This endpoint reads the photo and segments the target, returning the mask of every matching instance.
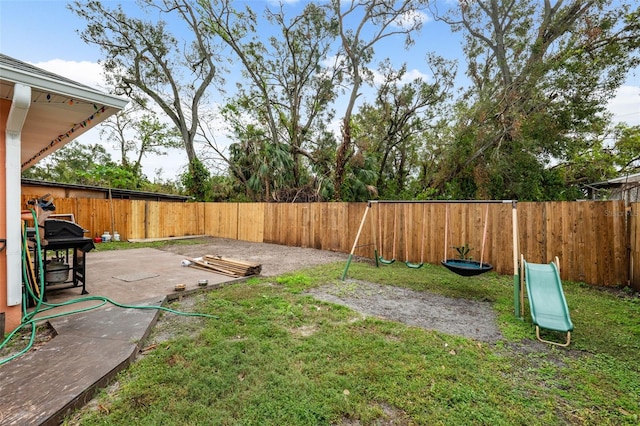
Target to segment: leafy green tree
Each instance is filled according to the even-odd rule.
[[[629,126],[621,124],[615,127],[614,138],[615,140],[614,151],[616,155],[616,165],[618,174],[622,174],[637,173],[640,169],[640,125],[634,126]]]
[[[146,179],[127,168],[116,164],[103,146],[98,144],[90,145],[83,144],[78,141],[73,141],[50,155],[46,160],[27,170],[23,173],[23,177],[37,179],[54,182],[101,186],[125,189],[141,189],[147,184]]]
[[[533,200],[560,199],[573,195],[576,191],[564,191],[565,177],[557,165],[582,155],[598,144],[609,123],[606,105],[622,82],[628,70],[638,65],[638,49],[640,45],[640,16],[638,8],[632,11],[631,4],[597,0],[561,2],[526,0],[480,0],[461,2],[453,14],[443,18],[454,30],[463,32],[471,86],[461,101],[453,136],[434,185],[442,191],[453,185],[460,197],[516,198]]]
[[[162,177],[162,169],[156,171],[156,176],[152,177],[152,181],[145,182],[141,188],[141,190],[152,192],[171,194],[184,194],[183,188],[181,187],[181,183],[178,179],[174,179],[166,178]]]
[[[373,182],[364,185],[356,176],[368,176],[361,167],[369,162],[361,162],[351,135],[352,115],[364,84],[372,81],[373,73],[367,68],[374,58],[374,46],[382,40],[394,36],[403,36],[407,45],[412,43],[411,35],[421,27],[424,2],[379,0],[346,4],[340,1],[333,1],[324,8],[310,2],[303,13],[289,20],[285,18],[282,8],[276,12],[266,9],[266,20],[279,33],[264,43],[258,35],[260,24],[254,11],[247,7],[241,11],[235,10],[229,0],[202,3],[209,30],[226,43],[240,63],[248,84],[240,87],[237,96],[224,110],[237,136],[242,135],[249,126],[264,128],[262,137],[258,139],[248,137],[237,145],[233,155],[236,165],[243,163],[243,172],[233,171],[236,177],[245,176],[247,164],[255,164],[256,169],[251,172],[256,176],[261,175],[258,164],[249,157],[244,161],[237,157],[243,153],[253,153],[257,143],[265,143],[264,151],[285,152],[278,148],[282,146],[288,147],[292,172],[279,176],[293,179],[284,186],[299,187],[312,183],[319,193],[338,199],[352,198],[353,194],[343,197],[343,191],[349,192],[350,185],[360,182],[366,188],[373,189]],[[348,103],[343,121],[343,138],[332,154],[327,151],[327,125],[334,113],[329,107],[340,93],[341,82],[348,88]],[[329,57],[335,58],[335,62],[328,66],[322,63]],[[339,51],[332,52],[337,37]],[[266,181],[256,177],[251,182]],[[332,166],[322,163],[331,160]]]
[[[233,182],[231,178],[227,176],[212,176],[210,180],[211,182],[211,192],[210,201],[216,202],[229,201],[249,201],[244,198],[239,196],[234,190],[233,186]]]
[[[132,171],[123,167],[111,164],[93,164],[88,170],[78,170],[78,176],[85,181],[84,183],[112,188],[129,189],[139,189],[140,180],[139,177]]]
[[[63,183],[92,184],[96,181],[85,173],[91,170],[98,165],[104,165],[108,167],[117,167],[110,155],[106,150],[103,145],[97,144],[83,144],[76,139],[51,154],[44,160],[22,173],[23,177]]]
[[[236,135],[241,142],[231,144],[230,149],[230,160],[232,176],[242,183],[247,198],[253,201],[272,201],[275,192],[287,186],[292,180],[291,174],[293,169],[291,164],[292,160],[287,146],[283,144],[273,144],[270,139],[266,137],[263,129],[250,125],[241,133]]]
[[[181,175],[181,181],[186,191],[186,193],[191,195],[195,201],[211,201],[211,195],[212,183],[210,174],[208,170],[200,160],[196,159],[189,163],[188,170]]]
[[[134,105],[109,118],[101,125],[100,134],[107,142],[112,142],[114,146],[120,152],[120,166],[138,176],[142,176],[142,159],[151,154],[161,156],[166,156],[169,149],[182,148],[183,144],[179,134],[175,129],[160,121],[156,115],[150,112],[144,112],[138,107]]]
[[[345,76],[347,91],[347,101],[342,119],[341,138],[335,154],[334,178],[335,199],[342,200],[342,193],[345,177],[348,172],[348,165],[352,157],[359,152],[354,145],[352,128],[357,100],[362,92],[363,85],[372,82],[373,74],[368,67],[374,59],[375,46],[381,41],[391,37],[404,37],[406,48],[413,44],[412,36],[420,29],[423,23],[422,11],[426,6],[426,2],[419,0],[377,0],[344,2],[340,0],[331,0],[329,4],[337,20],[341,50],[339,56],[339,66]]]
[[[587,187],[592,183],[636,173],[640,170],[640,126],[628,126],[624,124],[619,124],[612,129],[611,134],[606,134],[601,138],[589,145],[588,148],[574,153],[564,162],[552,168],[560,173],[564,182],[569,184],[568,186],[578,189]]]
[[[451,71],[451,64],[439,58],[433,58],[434,83],[426,83],[421,78],[407,83],[401,83],[406,75],[406,66],[395,71],[387,61],[381,67],[380,73],[383,77],[383,81],[378,88],[374,104],[364,103],[354,117],[352,126],[355,144],[365,155],[375,160],[375,172],[377,176],[375,185],[378,196],[387,199],[399,197],[412,198],[411,194],[407,194],[407,186],[410,182],[410,177],[416,174],[419,164],[419,155],[426,155],[423,134],[435,119],[437,114],[441,112],[439,107],[445,100],[451,87],[454,75]]]

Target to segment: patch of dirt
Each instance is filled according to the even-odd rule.
[[[458,335],[486,342],[495,342],[503,338],[496,324],[496,315],[490,303],[472,300],[452,298],[393,286],[387,286],[356,280],[347,280],[343,283],[327,285],[309,290],[307,294],[323,301],[344,305],[364,314],[401,322],[410,325],[454,335]]]
[[[393,407],[386,403],[374,404],[382,413],[381,418],[376,419],[373,424],[377,426],[409,425],[415,424],[407,414],[403,411],[394,407]],[[362,422],[358,419],[353,419],[345,417],[340,421],[339,426],[361,426]]]
[[[158,344],[179,336],[195,336],[199,333],[203,326],[205,319],[201,317],[181,315],[162,311],[158,320],[150,335],[145,342],[144,346],[138,354],[142,356],[157,348]],[[192,295],[178,299],[166,307],[183,312],[197,312],[196,307],[199,301],[203,300],[206,296],[204,293]]]
[[[306,268],[328,263],[347,260],[348,254],[308,248],[291,247],[273,244],[242,241],[220,238],[209,238],[203,238],[203,244],[191,245],[171,245],[160,249],[192,258],[207,255],[219,256],[241,260],[262,265],[261,276],[270,277]]]
[[[496,315],[490,303],[464,299],[457,299],[391,286],[386,286],[360,281],[348,280],[340,284],[332,284],[311,290],[307,293],[320,300],[347,306],[363,314],[399,321],[409,325],[467,337],[486,342],[494,342],[503,338],[496,324]],[[218,255],[262,264],[261,276],[275,276],[313,266],[338,261],[346,261],[348,254],[306,248],[290,247],[272,244],[241,241],[219,238],[205,238],[203,244],[193,245],[172,245],[162,249],[190,257],[196,257],[206,255]]]

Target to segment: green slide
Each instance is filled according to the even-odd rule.
[[[527,290],[531,314],[533,322],[536,326],[536,335],[538,339],[544,342],[566,347],[570,344],[571,332],[574,328],[571,320],[567,303],[565,298],[558,268],[555,263],[545,264],[538,264],[523,262],[524,266],[525,279]],[[567,333],[566,343],[562,344],[541,339],[539,331],[540,328]]]

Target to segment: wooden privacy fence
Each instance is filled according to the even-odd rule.
[[[75,221],[88,232],[84,236],[91,237],[101,236],[106,231],[112,232],[117,231],[123,240],[131,239],[162,238],[177,236],[204,235],[205,213],[205,203],[182,203],[149,201],[139,200],[72,198],[57,198],[52,201],[56,207],[55,214],[73,214]],[[21,198],[26,209],[26,202],[39,196],[23,194]]]
[[[632,287],[640,291],[640,203],[631,203],[629,214],[629,220],[628,233],[629,249],[630,253],[629,258],[629,279]]]
[[[201,235],[350,253],[367,203],[181,203],[129,200],[77,199],[55,199],[56,213],[72,213],[79,224],[88,230],[87,236],[100,236],[105,230],[119,232],[123,240]],[[556,256],[560,257],[562,279],[604,286],[630,285],[640,290],[640,203],[634,203],[626,209],[623,201],[582,201],[574,202],[517,203],[519,239],[519,250],[529,262],[548,263]],[[380,254],[388,259],[394,257],[399,261],[438,263],[446,257],[454,257],[458,254],[452,247],[467,244],[473,249],[469,254],[474,259],[491,263],[499,274],[513,274],[512,203],[483,204],[406,203],[375,202],[372,206],[359,239],[355,255],[373,258],[374,240]],[[23,194],[23,201],[37,197]]]
[[[574,202],[518,203],[518,212],[520,227],[520,249],[528,262],[545,263],[552,261],[555,256],[559,256],[562,279],[606,286],[626,285],[629,279],[630,245],[628,237],[628,216],[624,201],[586,201]]]

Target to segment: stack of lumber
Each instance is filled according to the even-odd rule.
[[[262,265],[224,257],[216,255],[206,255],[197,259],[188,259],[191,263],[189,266],[234,277],[239,277],[255,275],[259,275],[261,271]]]

